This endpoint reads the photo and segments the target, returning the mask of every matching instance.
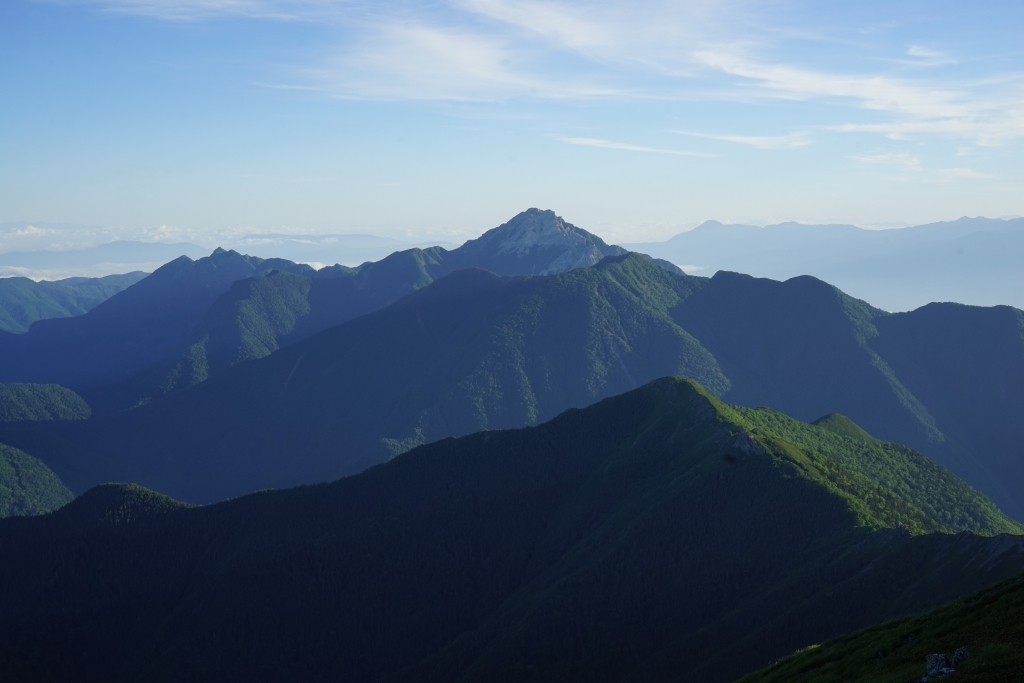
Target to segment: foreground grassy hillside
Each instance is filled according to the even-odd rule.
[[[429,443],[361,474],[328,484],[254,494],[208,507],[185,507],[134,486],[102,486],[49,516],[0,521],[0,542],[8,561],[0,564],[0,667],[16,680],[101,680],[594,681],[733,680],[799,648],[878,622],[933,607],[1024,570],[1024,539],[1021,527],[956,478],[905,449],[796,422],[769,411],[744,411],[723,404],[691,381],[664,379],[531,428],[481,433]]]
[[[944,679],[954,683],[1018,683],[1024,676],[1024,574],[1013,578],[929,612],[880,625],[804,650],[761,671],[743,678],[741,683],[901,683],[919,680],[925,673],[926,657],[931,654],[945,654],[950,660],[959,648],[966,647],[972,658],[956,665],[953,674]]]

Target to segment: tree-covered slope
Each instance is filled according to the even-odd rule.
[[[328,484],[262,492],[203,508],[187,508],[133,486],[101,486],[48,517],[0,521],[0,539],[7,561],[0,563],[0,667],[16,680],[188,680],[507,681],[528,679],[578,681],[731,680],[796,649],[869,624],[926,609],[1012,575],[1024,568],[1024,537],[973,535],[1022,530],[954,477],[907,497],[900,483],[922,465],[900,449],[858,452],[863,443],[762,411],[756,415],[727,406],[690,381],[664,379],[528,429],[484,432],[425,445],[354,477]],[[931,513],[955,504],[972,508],[972,514],[949,517]]]
[[[985,317],[997,314],[993,325],[933,351],[944,318],[926,326],[917,313],[890,315],[872,308],[811,277],[781,283],[722,273],[710,279],[673,274],[638,255],[611,257],[597,266],[552,276],[503,279],[478,271],[461,271],[425,287],[385,308],[287,346],[258,361],[235,366],[201,386],[169,396],[140,411],[95,420],[89,425],[60,425],[44,435],[0,429],[0,438],[43,458],[77,491],[110,479],[135,481],[189,500],[209,501],[263,487],[320,481],[355,472],[421,442],[483,429],[533,424],[664,375],[690,375],[727,400],[749,406],[766,405],[807,422],[829,413],[847,414],[874,436],[909,445],[953,470],[1021,520],[1024,447],[1014,436],[1014,407],[1024,392],[1024,379],[1012,381],[1024,355],[1017,319],[993,309],[966,309]],[[303,325],[288,297],[302,301],[303,280],[284,273],[234,285],[235,299],[224,299],[232,324],[218,327],[211,322],[197,353],[155,378],[189,384],[238,358],[238,349],[253,349],[251,357],[280,346]],[[919,331],[896,335],[893,320]],[[231,351],[216,359],[217,338]]]
[[[193,261],[185,256],[169,263],[87,315],[43,325],[20,337],[0,334],[0,381],[55,382],[78,389],[93,389],[89,397],[101,411],[117,410],[144,403],[170,390],[198,382],[232,363],[260,356],[326,328],[382,308],[441,277],[464,268],[480,267],[502,274],[519,275],[561,272],[594,264],[605,256],[627,253],[562,220],[552,212],[532,209],[451,251],[439,247],[406,250],[356,268],[337,266],[317,270],[282,259],[262,259],[217,249],[211,256]],[[304,276],[267,283],[232,284],[277,270]],[[60,286],[84,290],[88,287],[76,279]],[[673,272],[681,272],[666,261],[659,263]],[[0,280],[0,310],[4,302],[4,289]],[[5,325],[0,311],[0,332]]]
[[[12,516],[37,515],[47,513],[57,509],[71,501],[74,497],[72,493],[57,476],[44,463],[22,451],[0,443],[0,518]]]
[[[1016,683],[1024,673],[1024,593],[1024,575],[1019,575],[926,613],[893,621],[805,649],[741,680],[745,683],[900,683],[921,680],[926,675],[928,655],[944,655],[953,673],[933,678],[959,683]],[[969,658],[955,656],[965,648]]]
[[[238,362],[259,358],[325,329],[385,307],[444,276],[466,268],[480,268],[502,275],[554,274],[594,265],[607,255],[624,255],[626,250],[605,244],[601,239],[566,222],[551,211],[529,210],[452,251],[437,247],[396,252],[377,262],[365,263],[356,268],[336,266],[301,275],[281,273],[238,281],[213,304],[173,356],[120,383],[89,389],[87,397],[100,413],[142,405],[171,391],[199,383]],[[667,262],[656,262],[661,267],[681,275],[682,271]]]
[[[10,277],[0,278],[0,331],[15,333],[25,333],[32,323],[42,319],[71,317],[85,313],[115,294],[146,276],[142,271],[96,278],[72,278],[56,281],[44,281],[36,282],[24,277]]]
[[[54,472],[38,459],[19,449],[0,443],[0,517],[43,514],[55,510],[73,499],[73,494]],[[57,385],[0,384],[0,423],[66,420],[82,420],[89,417],[90,409],[84,400],[72,391]]]
[[[211,256],[194,261],[184,256],[169,263],[83,314],[69,318],[39,320],[24,334],[0,333],[0,381],[13,382],[56,383],[76,389],[126,378],[167,357],[179,347],[213,302],[237,280],[276,269],[291,269],[300,272],[313,272],[312,268],[274,259],[263,260],[217,249]]]
[[[910,445],[940,462],[990,496],[1003,509],[1024,521],[1024,443],[1016,437],[1014,424],[1024,405],[1024,312],[1006,307],[984,308],[938,303],[909,313],[890,314],[871,307],[814,278],[802,277],[780,282],[721,272],[674,313],[676,321],[712,353],[731,382],[724,399],[744,405],[765,405],[807,422],[834,411],[849,416],[874,436]]]
[[[480,270],[462,270],[380,311],[362,317],[285,348],[257,362],[234,366],[217,378],[135,410],[49,431],[59,437],[39,442],[34,432],[6,433],[3,437],[43,458],[79,491],[104,481],[135,481],[187,500],[211,501],[261,488],[327,480],[353,473],[424,441],[496,427],[512,427],[541,422],[572,406],[580,407],[664,375],[688,375],[720,391],[726,386],[715,362],[695,340],[673,323],[668,311],[703,281],[677,277],[637,255],[599,266],[541,278],[502,278]],[[71,473],[91,465],[84,478]]]
[[[879,334],[869,342],[906,387],[927,407],[941,433],[941,440],[932,450],[938,459],[992,498],[1019,519],[1024,519],[1024,442],[1019,435],[1019,426],[1024,410],[1024,311],[1006,306],[986,308],[938,302],[908,313],[882,317],[875,323]]]
[[[0,422],[30,422],[60,420],[80,420],[88,418],[92,412],[83,398],[67,388],[53,384],[46,385],[34,384],[14,383],[12,384],[0,384]]]

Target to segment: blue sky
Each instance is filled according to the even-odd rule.
[[[417,239],[458,241],[476,235],[530,206],[554,209],[566,219],[616,242],[662,239],[710,218],[735,222],[846,222],[869,226],[914,224],[969,215],[1024,215],[1024,42],[1024,2],[951,2],[540,2],[497,0],[402,2],[235,0],[4,0],[0,9],[0,220],[100,225],[104,236],[208,242],[240,232],[363,232]]]

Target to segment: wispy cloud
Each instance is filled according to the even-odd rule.
[[[591,82],[577,74],[564,77],[546,74],[540,69],[532,69],[531,57],[503,38],[458,28],[443,28],[415,22],[394,25],[367,26],[359,39],[328,60],[326,65],[307,72],[330,92],[340,97],[364,99],[491,101],[523,96],[545,99],[559,99],[615,95],[617,90]]]
[[[760,87],[765,95],[788,99],[851,101],[861,108],[896,115],[899,119],[880,123],[854,123],[828,127],[832,131],[878,133],[896,139],[917,135],[943,135],[948,137],[972,139],[985,146],[1024,136],[1024,94],[1015,89],[1000,97],[985,96],[965,87],[940,86],[884,75],[864,75],[831,73],[787,65],[752,60],[739,54],[720,51],[701,51],[696,54],[707,65],[747,80]]]
[[[926,168],[918,156],[904,152],[879,152],[871,154],[855,155],[848,157],[851,159],[867,165],[884,167],[917,173],[924,179],[933,181],[963,179],[990,179],[996,176],[964,167],[933,169]]]
[[[937,174],[950,178],[963,179],[987,179],[994,178],[994,175],[980,172],[969,168],[957,167],[959,168],[947,168],[936,171]]]
[[[180,21],[229,17],[325,23],[337,30],[337,45],[320,53],[317,63],[291,69],[295,83],[276,78],[274,87],[320,90],[327,96],[362,99],[483,101],[592,99],[706,101],[752,101],[778,99],[819,102],[840,111],[852,108],[879,114],[867,123],[851,115],[849,124],[822,126],[828,132],[880,134],[897,140],[913,136],[944,136],[993,146],[1024,137],[1024,96],[1019,73],[988,74],[987,79],[953,80],[944,69],[906,69],[959,63],[949,53],[920,41],[898,49],[905,55],[886,66],[877,50],[860,61],[861,71],[818,68],[819,46],[836,43],[816,37],[809,27],[783,21],[753,0],[654,0],[639,5],[621,0],[450,0],[440,3],[410,3],[393,0],[369,3],[364,0],[85,0],[112,11]],[[786,149],[811,144],[806,134],[775,136],[709,135],[705,137],[763,149]]]
[[[293,21],[298,20],[315,20],[336,14],[352,3],[342,0],[135,0],[91,0],[111,12],[150,17],[167,21],[196,21],[214,18],[235,17]]]
[[[713,154],[682,150],[647,147],[593,138],[569,137],[556,137],[560,141],[567,144],[616,150],[695,157],[714,157],[718,155]]]
[[[854,155],[850,156],[851,159],[862,163],[872,165],[893,166],[908,170],[921,170],[921,161],[917,156],[903,152],[879,152],[881,153]]]
[[[957,118],[974,114],[974,107],[965,101],[964,95],[953,90],[924,86],[884,75],[854,75],[831,73],[787,65],[753,60],[735,53],[716,51],[701,51],[695,54],[702,62],[725,72],[751,81],[778,96],[795,99],[832,98],[856,100],[863,108],[930,118]]]
[[[907,55],[917,59],[911,60],[905,60],[905,63],[909,63],[920,66],[940,66],[957,63],[957,61],[943,52],[918,45],[914,45],[907,49]]]
[[[804,131],[780,136],[757,136],[714,134],[675,130],[673,132],[681,135],[723,141],[750,146],[758,149],[767,150],[789,149],[806,146],[812,144],[810,137]]]

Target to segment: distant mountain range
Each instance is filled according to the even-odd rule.
[[[35,281],[21,277],[10,277],[0,278],[0,332],[25,333],[33,322],[44,319],[71,317],[84,314],[110,297],[145,277],[147,273],[133,272],[121,275],[111,275],[100,278],[82,278],[78,277],[55,281]]]
[[[315,272],[310,266],[299,266],[289,261],[239,256],[226,257],[219,250],[214,257],[195,262],[184,255],[77,317],[37,320],[24,335],[0,332],[0,382],[56,383],[72,388],[113,381],[140,371],[176,351],[216,299],[240,279],[277,270]]]
[[[830,273],[881,273],[875,283],[894,283],[899,263],[909,297],[925,291],[945,249],[1002,249],[972,293],[1021,271],[1014,245],[1024,223],[970,219],[877,235],[846,226],[704,226],[669,242],[668,261],[608,244],[550,212],[531,209],[455,249],[396,246],[386,240],[351,236],[334,247],[394,252],[375,260],[317,268],[278,256],[331,248],[329,237],[255,236],[249,256],[230,250],[174,258],[151,273],[53,282],[0,279],[0,434],[0,678],[21,681],[245,680],[448,681],[733,681],[918,681],[926,655],[969,647],[974,658],[957,657],[956,681],[994,680],[1017,664],[1019,583],[1024,569],[1024,310],[933,302],[909,312],[889,313],[808,274],[779,281],[730,272],[720,264],[749,259],[750,270],[811,261]],[[688,275],[670,261],[693,265],[702,248],[714,277]]]
[[[85,422],[0,426],[0,440],[41,458],[78,492],[105,481],[133,481],[193,502],[212,501],[258,489],[321,481],[352,474],[421,443],[487,429],[532,425],[669,374],[693,377],[718,396],[748,406],[766,405],[808,422],[833,411],[849,415],[875,436],[913,446],[953,470],[1018,519],[1024,519],[1024,448],[1017,436],[1018,417],[1024,410],[1024,312],[1007,307],[986,309],[939,303],[910,313],[888,314],[849,297],[828,284],[806,276],[783,283],[727,273],[709,279],[672,273],[640,255],[608,256],[597,265],[549,276],[501,277],[478,269],[459,270],[389,305],[270,352],[252,341],[258,334],[222,335],[268,356],[212,370],[216,354],[198,354],[176,369],[184,387],[134,410],[97,416]],[[290,272],[242,281],[239,301],[261,302],[262,310],[290,310],[287,297],[250,296],[245,292],[286,291],[298,281]],[[275,330],[251,322],[291,320],[257,315],[253,306],[230,306],[225,330]],[[83,392],[95,407],[114,403],[128,383]],[[158,378],[173,376],[164,364]]]
[[[844,291],[887,311],[908,311],[933,302],[954,302],[975,305],[1011,305],[1024,309],[1024,277],[1017,265],[1024,257],[1024,218],[993,219],[964,217],[957,220],[896,229],[868,230],[849,225],[812,225],[789,222],[762,227],[710,221],[663,242],[627,243],[622,247],[661,258],[688,269],[689,273],[710,276],[721,269],[780,280],[810,274],[840,287]],[[190,243],[170,244],[121,240],[81,250],[40,250],[0,253],[0,275],[19,275],[53,280],[73,275],[99,275],[136,270],[151,271],[182,254],[197,259],[209,253],[209,249]],[[452,249],[448,243],[415,244],[406,240],[362,234],[267,234],[235,236],[220,246],[260,258],[280,258],[321,267],[339,263],[351,267],[380,260],[397,251],[434,246]],[[51,231],[71,228],[54,226]]]
[[[664,379],[532,428],[485,432],[423,446],[359,475],[323,485],[261,492],[216,505],[194,508],[132,485],[101,485],[48,517],[0,519],[0,611],[0,666],[9,679],[23,681],[246,680],[447,681],[729,681],[801,648],[847,631],[936,606],[1024,570],[1024,539],[1021,527],[949,472],[907,448],[874,440],[847,419],[833,414],[815,426],[797,422],[775,411],[727,406],[692,382]]]
[[[593,265],[606,256],[627,253],[564,221],[552,212],[532,209],[454,250],[437,247],[407,250],[356,268],[335,266],[318,270],[282,259],[262,259],[220,249],[197,261],[182,256],[160,268],[137,286],[109,299],[89,314],[71,319],[45,321],[22,335],[0,335],[0,382],[55,382],[77,389],[122,381],[148,368],[147,379],[134,380],[116,394],[119,408],[183,384],[188,385],[237,361],[261,357],[283,344],[380,308],[450,272],[475,266],[501,274],[545,274]],[[250,282],[243,279],[278,271],[303,276]],[[660,265],[681,273],[666,261]]]
[[[313,268],[281,259],[260,259],[222,250],[198,260],[180,257],[82,316],[36,322],[27,334],[0,334],[0,381],[62,384],[82,392],[96,416],[85,422],[1,426],[0,440],[42,459],[76,492],[106,481],[135,481],[189,501],[212,501],[269,486],[289,486],[350,475],[421,443],[483,429],[529,426],[668,374],[693,377],[717,395],[743,405],[767,405],[807,421],[835,411],[849,415],[879,437],[908,444],[949,467],[1018,519],[1024,519],[1024,450],[1016,434],[1017,417],[1024,412],[1024,342],[1021,310],[934,304],[906,314],[889,315],[812,278],[802,276],[783,283],[722,272],[711,279],[686,275],[672,266],[607,244],[549,212],[532,209],[457,249],[411,249],[359,267]]]
[[[858,298],[889,311],[908,311],[933,302],[954,302],[977,305],[1011,305],[1024,309],[1024,221],[1022,217],[1008,220],[964,217],[959,220],[891,230],[867,230],[848,225],[807,225],[790,222],[762,227],[708,222],[664,242],[624,244],[626,248],[668,260],[687,269],[691,274],[712,275],[721,269],[781,280],[808,274],[827,281]]]

